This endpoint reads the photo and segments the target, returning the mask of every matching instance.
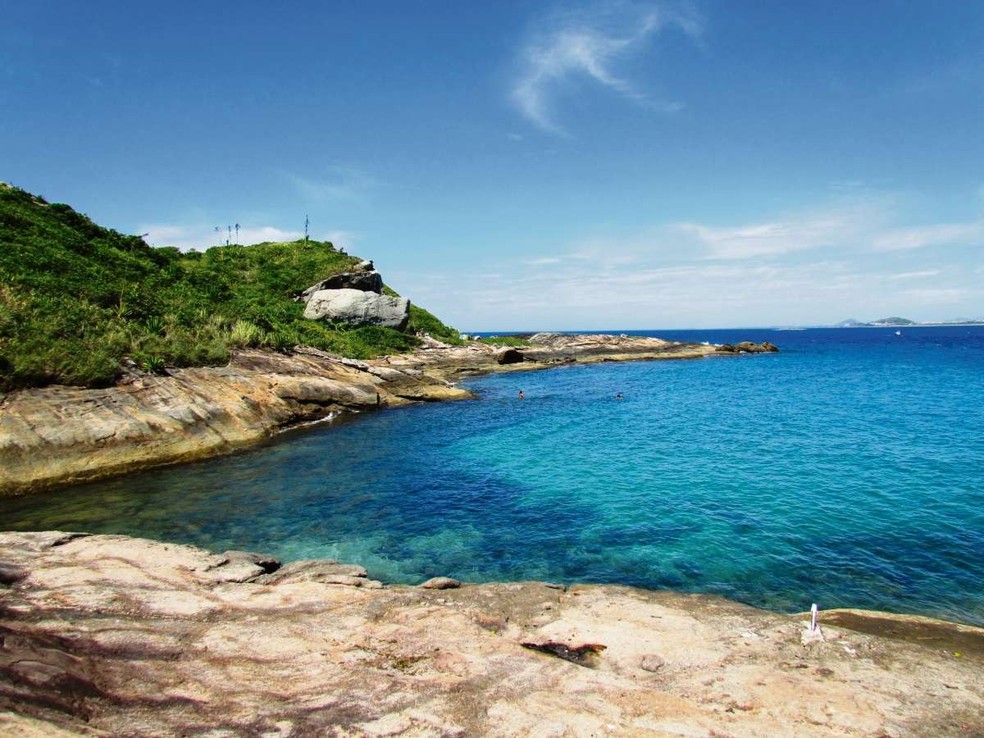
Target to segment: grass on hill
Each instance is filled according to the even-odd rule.
[[[140,238],[102,228],[64,204],[50,204],[28,192],[0,183],[0,390],[60,383],[93,387],[111,385],[127,358],[150,371],[163,371],[166,366],[218,365],[226,362],[233,348],[262,347],[284,351],[300,343],[356,359],[409,350],[419,343],[413,333],[421,330],[443,340],[458,341],[458,333],[424,310],[413,305],[407,333],[371,325],[348,329],[303,319],[303,304],[292,300],[293,295],[320,280],[351,267],[360,259],[339,252],[328,242],[307,241],[214,247],[200,253],[150,247]]]

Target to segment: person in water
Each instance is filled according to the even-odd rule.
[[[615,398],[617,400],[622,400],[624,399],[622,394],[623,393],[620,392],[616,393]]]
[[[519,398],[521,400],[525,398],[525,394],[524,394],[523,390],[519,390],[518,396],[518,400]]]

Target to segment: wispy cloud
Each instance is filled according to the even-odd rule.
[[[879,235],[874,241],[874,249],[879,252],[887,252],[917,249],[933,246],[964,245],[980,245],[984,249],[984,220],[967,223],[945,223],[895,229]]]
[[[885,281],[899,281],[917,279],[922,279],[934,277],[940,274],[940,270],[936,269],[891,274],[884,277]]]
[[[863,200],[853,203],[836,205],[808,212],[789,214],[774,221],[722,227],[713,227],[695,223],[682,223],[669,226],[669,232],[675,230],[692,237],[703,250],[704,258],[728,260],[778,256],[825,247],[837,247],[861,242],[882,227],[886,214],[886,202],[881,200]]]
[[[487,264],[481,286],[444,285],[427,298],[427,305],[469,329],[685,327],[737,325],[816,324],[852,316],[871,318],[898,313],[919,320],[947,319],[959,314],[980,315],[984,297],[978,249],[966,247],[982,226],[976,221],[900,227],[909,214],[899,204],[905,197],[865,194],[754,222],[726,225],[692,222],[655,225],[628,233],[598,233],[528,256],[521,271],[497,276],[499,264]],[[910,248],[882,251],[883,245],[905,233],[918,234],[906,241]],[[965,246],[961,251],[950,247],[956,240]],[[407,292],[416,289],[408,277]]]
[[[689,6],[670,7],[654,4],[639,5],[627,2],[606,2],[581,10],[555,13],[543,19],[519,53],[519,74],[511,92],[512,101],[526,118],[542,130],[562,134],[567,133],[554,117],[551,104],[557,90],[577,78],[585,78],[612,91],[633,102],[662,112],[674,112],[682,107],[682,103],[656,99],[638,89],[634,83],[615,72],[618,63],[633,54],[642,52],[654,35],[669,27],[676,27],[695,37],[701,32],[700,22]]]
[[[333,164],[324,168],[320,176],[304,176],[289,172],[285,176],[300,196],[312,204],[324,204],[341,202],[364,204],[368,199],[370,192],[377,184],[376,180],[360,168],[351,166]]]

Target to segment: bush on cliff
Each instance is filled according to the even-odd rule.
[[[411,310],[410,335],[391,329],[368,327],[349,329],[328,326],[303,319],[303,306],[291,297],[313,283],[354,266],[360,259],[338,252],[330,243],[313,241],[213,247],[203,252],[182,253],[176,248],[152,248],[140,238],[104,229],[66,205],[52,204],[22,190],[0,183],[0,390],[59,383],[87,386],[111,385],[127,358],[144,367],[217,365],[227,362],[231,348],[262,347],[283,351],[301,343],[358,359],[407,350],[418,343],[411,332],[422,330],[446,341],[458,333],[415,305]]]

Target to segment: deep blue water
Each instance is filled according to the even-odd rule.
[[[984,326],[892,329],[657,331],[652,335],[695,341],[771,340],[783,349],[780,354],[677,361],[579,366],[469,380],[479,400],[387,410],[284,436],[274,443],[231,457],[23,498],[0,500],[0,526],[9,529],[64,529],[125,533],[209,547],[259,550],[286,559],[328,557],[365,564],[374,578],[411,584],[440,573],[469,581],[538,579],[567,582],[606,582],[714,593],[781,611],[850,606],[935,615],[984,626]]]

